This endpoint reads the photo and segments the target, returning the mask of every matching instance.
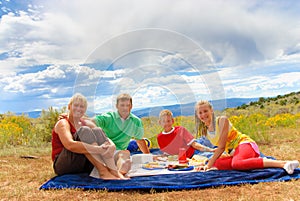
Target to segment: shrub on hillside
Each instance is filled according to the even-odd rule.
[[[270,135],[269,137],[266,131],[267,131],[267,127],[265,123],[268,118],[264,115],[259,113],[254,113],[256,114],[246,115],[233,116],[229,117],[229,118],[233,125],[241,132],[248,135],[257,142],[260,143],[268,143],[270,140]]]
[[[35,125],[35,126],[40,137],[43,142],[51,142],[52,134],[52,130],[55,124],[58,120],[59,114],[67,112],[66,111],[66,107],[64,107],[61,109],[55,109],[52,107],[51,107],[47,110],[49,111],[43,110],[42,111],[41,116],[36,120]]]
[[[293,115],[288,113],[284,113],[286,114],[278,114],[273,117],[268,118],[268,119],[265,124],[269,127],[273,128],[276,127],[281,127],[296,128],[298,121],[300,118],[300,113]]]
[[[30,118],[24,115],[19,116],[9,113],[6,114],[2,115],[0,122],[0,147],[2,148],[11,145],[15,146],[18,145],[27,145],[32,144],[33,140],[35,140],[36,136],[36,133],[34,128],[32,125]]]

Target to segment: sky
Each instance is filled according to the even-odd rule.
[[[67,105],[70,98],[74,93],[81,93],[87,97],[90,112],[99,113],[114,110],[116,97],[121,93],[129,93],[133,98],[134,109],[156,106],[191,103],[201,99],[214,100],[229,98],[248,98],[271,97],[300,91],[300,1],[288,0],[282,1],[268,0],[264,1],[248,0],[135,0],[33,0],[25,1],[0,0],[0,113],[12,112],[16,113],[42,110],[50,107],[61,108]]]

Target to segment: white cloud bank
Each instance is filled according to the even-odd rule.
[[[96,100],[92,104],[96,111],[111,110],[114,106],[112,99],[119,92],[129,92],[134,95],[136,108],[164,104],[185,103],[199,98],[234,97],[250,97],[273,96],[299,90],[300,54],[300,28],[299,17],[300,1],[220,1],[174,0],[159,1],[131,0],[133,1],[85,0],[68,1],[50,0],[48,1],[32,1],[28,7],[13,9],[6,6],[0,22],[0,97],[1,112],[12,111],[18,112],[46,108],[50,106],[63,106],[78,86],[78,79],[87,80],[79,84],[87,86],[91,85],[89,94]],[[102,65],[95,67],[88,65],[89,58],[101,47],[117,40],[128,33],[149,28],[168,31],[185,39],[176,41],[171,45],[173,52],[145,49],[122,55],[112,61],[110,55],[118,55],[118,51],[128,48],[134,50],[135,47],[168,44],[168,38],[159,39],[153,35],[152,41],[142,36],[125,41],[126,46],[105,46],[101,55]],[[203,49],[206,56],[193,52],[180,52],[187,40]],[[211,58],[215,66],[211,68],[195,67],[186,61],[197,62],[204,58]],[[211,94],[216,81],[218,85],[216,91],[222,91],[217,97]],[[113,66],[107,66],[112,62]]]

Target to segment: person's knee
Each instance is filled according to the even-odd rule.
[[[91,128],[90,128],[87,126],[81,126],[77,132],[79,136],[83,135],[87,133],[91,132]]]
[[[98,127],[91,128],[92,130],[92,131],[96,132],[103,133],[102,129]]]
[[[118,154],[123,156],[126,157],[130,157],[130,151],[126,150],[121,150],[121,152],[120,150]]]
[[[130,159],[130,151],[126,150],[120,150],[116,152],[114,156],[115,161],[116,161],[121,158],[125,160],[126,159]]]
[[[127,156],[130,157],[130,151],[128,150],[122,150],[122,153]]]
[[[100,145],[104,143],[106,140],[107,142],[107,137],[103,130],[101,128],[97,127],[96,128],[92,128],[92,130],[96,138],[98,146],[99,145]]]
[[[77,132],[78,138],[79,136],[80,141],[85,142],[89,144],[91,144],[95,142],[96,142],[95,136],[94,135],[91,129],[92,128],[90,128],[87,126],[82,126]]]

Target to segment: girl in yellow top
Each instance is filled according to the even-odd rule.
[[[200,101],[196,103],[195,109],[196,121],[198,121],[198,131],[202,135],[206,136],[210,140],[212,144],[218,146],[214,153],[212,157],[204,168],[206,170],[214,167],[220,170],[229,170],[233,169],[238,170],[244,170],[264,168],[272,167],[277,168],[282,168],[289,174],[293,174],[295,168],[299,167],[299,161],[288,161],[274,160],[260,157],[259,150],[257,145],[254,140],[247,135],[243,134],[235,129],[233,125],[230,122],[227,117],[223,116],[215,118],[213,114],[213,109],[211,105],[208,101]],[[224,151],[228,151],[229,150],[234,150],[233,155],[224,157],[220,157]]]

